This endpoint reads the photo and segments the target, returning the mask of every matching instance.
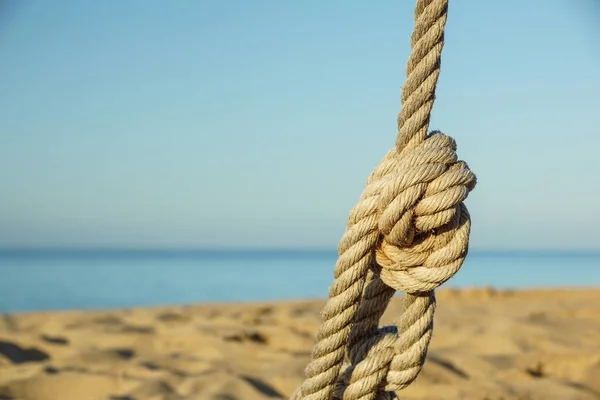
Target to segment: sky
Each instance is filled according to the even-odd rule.
[[[36,0],[5,2],[0,10],[0,247],[307,247],[334,248],[343,232],[347,215],[357,200],[373,167],[394,144],[401,89],[413,22],[413,1],[384,0],[372,3],[350,0],[257,1],[65,0],[53,2]],[[508,0],[502,1],[450,0],[441,74],[431,126],[457,139],[459,155],[478,176],[478,185],[466,201],[472,216],[471,249],[600,249],[600,155],[600,73],[600,7],[595,0]]]

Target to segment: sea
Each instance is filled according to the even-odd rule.
[[[208,302],[241,302],[325,298],[333,278],[333,269],[337,256],[336,250],[54,250],[0,250],[0,313],[79,309],[105,309]],[[443,286],[453,288],[476,287],[491,287],[501,289],[514,289],[544,287],[600,287],[600,252],[484,251],[471,251],[459,272]]]

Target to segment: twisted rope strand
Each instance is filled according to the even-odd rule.
[[[409,148],[421,143],[425,140],[429,126],[431,111],[435,98],[435,90],[440,72],[441,57],[444,41],[444,31],[447,15],[448,0],[417,0],[414,16],[415,23],[411,37],[411,52],[408,59],[406,69],[406,78],[402,91],[401,100],[402,106],[397,119],[398,133],[395,146],[400,153],[404,148]]]

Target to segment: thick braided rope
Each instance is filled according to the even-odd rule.
[[[402,108],[398,117],[398,135],[395,148],[386,154],[370,176],[358,203],[350,212],[346,229],[338,248],[339,257],[334,270],[334,281],[330,288],[329,299],[322,312],[323,322],[318,332],[312,358],[306,369],[306,380],[292,396],[292,400],[384,400],[393,398],[393,392],[408,386],[418,375],[424,362],[432,333],[435,304],[434,289],[453,276],[460,267],[467,253],[470,228],[470,217],[463,202],[475,184],[475,177],[464,162],[457,160],[455,140],[439,132],[427,134],[439,71],[448,0],[418,0],[415,10],[415,25],[411,39],[411,51],[406,70],[407,78],[402,91]],[[396,289],[403,291],[403,314],[397,326],[378,328],[379,320]],[[350,363],[345,370],[341,371],[345,355]]]

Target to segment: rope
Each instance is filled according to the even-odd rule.
[[[411,52],[406,69],[406,80],[402,90],[402,107],[397,120],[398,134],[394,149],[386,154],[369,177],[360,199],[349,215],[346,229],[338,248],[339,256],[334,269],[334,281],[329,290],[329,299],[322,312],[323,322],[317,334],[317,342],[306,370],[306,379],[292,396],[290,400],[385,400],[395,398],[395,392],[407,386],[416,379],[424,363],[432,334],[435,305],[434,290],[454,275],[459,269],[467,254],[470,229],[470,216],[463,202],[476,183],[476,179],[466,163],[457,159],[456,144],[453,139],[437,131],[427,134],[440,67],[448,0],[417,0],[415,11],[415,24],[411,39]],[[396,326],[378,328],[379,321],[395,291],[402,291],[402,315]]]

